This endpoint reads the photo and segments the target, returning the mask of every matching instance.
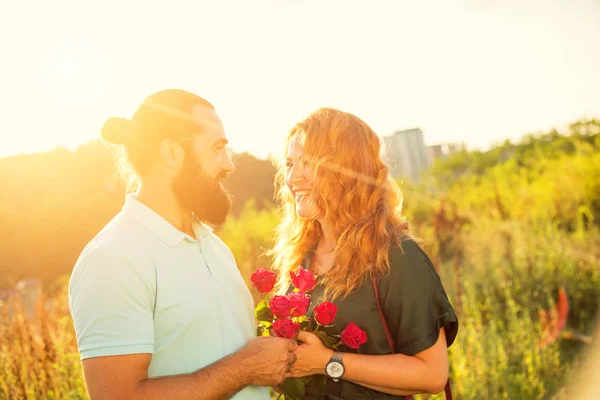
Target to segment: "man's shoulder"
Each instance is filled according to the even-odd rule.
[[[146,231],[130,217],[126,213],[120,212],[107,223],[86,245],[82,251],[78,260],[79,261],[89,255],[97,255],[97,253],[116,253],[124,255],[133,255],[144,251],[144,249],[150,246],[144,238],[147,238]]]
[[[151,269],[153,265],[148,252],[136,236],[140,233],[135,231],[136,227],[128,221],[125,215],[119,214],[112,220],[94,237],[86,244],[76,261],[71,274],[70,286],[76,285],[77,281],[86,275],[97,279],[103,277],[107,279],[115,279],[119,276],[118,271],[125,268],[139,271],[142,276],[145,270]]]

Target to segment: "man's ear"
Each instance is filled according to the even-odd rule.
[[[185,152],[182,146],[177,142],[170,139],[166,139],[161,142],[160,147],[160,159],[162,164],[168,168],[174,170],[181,170],[185,157]]]

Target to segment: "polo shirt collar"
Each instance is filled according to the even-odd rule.
[[[160,215],[136,198],[133,193],[129,193],[126,197],[125,203],[123,207],[123,212],[130,216],[147,230],[154,234],[170,247],[174,247],[186,239],[194,241],[192,237],[176,228]],[[206,237],[212,233],[213,228],[199,221],[195,221],[193,228],[198,239]]]

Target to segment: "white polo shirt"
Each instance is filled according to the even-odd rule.
[[[130,194],[121,212],[86,246],[75,265],[69,285],[69,304],[74,323],[81,358],[142,353],[153,353],[148,377],[192,373],[238,350],[256,335],[252,297],[239,272],[231,251],[206,225],[198,224],[195,228],[197,240],[177,229]],[[235,399],[269,399],[268,389],[261,387],[247,387],[236,395]]]

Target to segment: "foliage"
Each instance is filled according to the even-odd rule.
[[[0,290],[32,276],[49,286],[60,275],[69,273],[84,247],[110,220],[121,209],[126,188],[120,177],[115,171],[115,151],[110,147],[99,142],[91,142],[73,151],[59,149],[49,152],[0,158],[1,198],[0,196]],[[273,181],[274,169],[270,162],[258,159],[248,154],[234,154],[233,159],[238,169],[224,184],[234,198],[233,216],[238,215],[243,204],[252,199],[258,209],[273,202]]]
[[[497,398],[502,399],[569,399],[567,385],[592,334],[600,296],[600,122],[592,120],[573,123],[565,134],[554,131],[541,135],[527,137],[518,145],[507,142],[487,152],[464,151],[437,162],[427,179],[420,185],[404,184],[405,212],[414,232],[437,267],[459,317],[459,332],[455,343],[450,349],[450,374],[455,399]],[[0,250],[3,255],[3,271],[17,279],[25,276],[23,271],[43,270],[48,279],[69,271],[80,248],[107,219],[118,210],[122,197],[121,189],[107,190],[91,189],[112,175],[108,166],[84,172],[72,167],[74,158],[60,166],[57,158],[39,156],[38,160],[53,168],[25,169],[23,187],[7,179],[8,199],[2,213]],[[37,319],[29,321],[18,316],[17,307],[2,306],[0,314],[0,399],[73,399],[86,398],[72,325],[66,306],[64,279],[54,287],[46,287],[52,300]],[[215,232],[232,248],[242,273],[258,302],[259,294],[250,284],[250,274],[260,266],[269,268],[269,261],[263,254],[272,244],[278,213],[267,196],[255,202],[247,200],[237,213]],[[565,330],[550,346],[539,346],[546,331],[541,311],[554,309],[559,287],[567,291],[569,314]],[[41,180],[43,175],[45,184],[30,190],[31,199],[49,199],[37,208],[20,213],[19,204],[29,193],[23,188]],[[0,171],[7,171],[7,164],[23,169],[27,164],[24,157],[18,160],[0,160]],[[61,245],[59,229],[76,238],[68,248]],[[44,225],[52,213],[68,221],[54,226]],[[58,194],[59,183],[65,173],[73,183],[62,188],[66,194]],[[90,147],[84,157],[100,157],[97,148]],[[443,395],[421,395],[416,397],[442,399]],[[38,230],[42,225],[49,230],[43,234]],[[37,252],[30,251],[33,242]]]

